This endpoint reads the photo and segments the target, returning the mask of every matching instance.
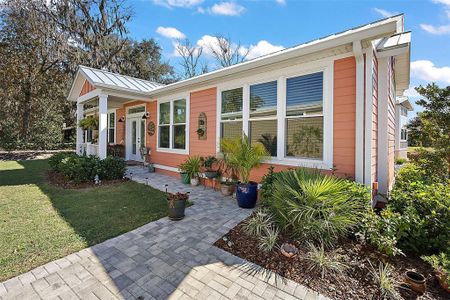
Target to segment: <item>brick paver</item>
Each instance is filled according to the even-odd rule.
[[[238,223],[249,215],[252,211],[239,208],[234,200],[208,188],[184,185],[174,178],[156,173],[148,174],[143,168],[134,166],[128,168],[129,176],[134,180],[165,191],[166,185],[170,192],[190,192],[190,198],[195,204],[186,210],[186,216],[183,220],[176,222],[163,218],[117,237],[52,262],[0,284],[0,299],[177,299],[324,299],[326,298],[292,281],[273,275],[267,278],[267,271],[251,263],[213,246],[214,242]],[[253,274],[256,269],[262,271]]]

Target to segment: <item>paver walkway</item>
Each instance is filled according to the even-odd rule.
[[[130,232],[52,262],[0,284],[0,296],[1,300],[12,299],[326,299],[316,293],[290,280],[283,281],[273,275],[268,279],[262,271],[252,275],[253,271],[258,270],[257,266],[213,246],[214,242],[252,212],[238,208],[234,200],[208,188],[188,186],[171,177],[153,173],[149,174],[140,167],[128,167],[133,180],[164,190],[167,183],[170,192],[189,191],[194,205],[186,209],[186,216],[182,221],[174,222],[164,218],[147,224]]]

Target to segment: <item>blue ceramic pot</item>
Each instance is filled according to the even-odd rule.
[[[254,208],[256,204],[257,198],[257,185],[255,182],[251,182],[247,184],[237,184],[236,187],[236,199],[237,197],[238,206],[242,208]]]

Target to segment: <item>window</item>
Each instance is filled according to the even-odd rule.
[[[302,158],[323,159],[323,72],[310,74],[286,79],[286,103],[285,136],[285,156],[288,157]]]
[[[135,106],[137,107],[132,107],[128,109],[128,114],[144,113],[145,111],[145,106]]]
[[[277,81],[273,81],[265,83],[253,85],[250,86],[250,106],[249,129],[249,138],[251,143],[255,143],[259,142],[263,144],[267,151],[271,156],[276,157],[277,153]]]
[[[406,128],[402,128],[401,130],[401,134],[400,138],[402,141],[406,141],[407,139],[407,130]]]
[[[187,107],[186,99],[173,100],[175,101],[164,102],[159,104],[159,148],[173,149],[182,150],[186,149]]]
[[[221,138],[233,139],[235,138],[242,137],[242,117],[243,95],[243,88],[238,88],[236,89],[228,90],[222,92],[221,115]]]
[[[112,112],[108,114],[108,132],[107,130],[108,136],[108,143],[114,144],[115,142],[115,112]]]

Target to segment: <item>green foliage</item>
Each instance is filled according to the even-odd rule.
[[[59,153],[49,158],[49,163],[51,170],[62,173],[67,179],[77,183],[92,181],[97,174],[101,180],[114,180],[123,178],[126,170],[126,165],[123,159],[116,157],[109,156],[102,160],[95,156],[79,156],[74,153]]]
[[[279,232],[278,228],[274,227],[270,227],[265,229],[263,234],[259,236],[258,235],[259,245],[259,249],[265,252],[269,252],[273,250],[276,247],[279,234]]]
[[[381,261],[377,271],[370,261],[369,262],[370,267],[369,271],[377,285],[380,293],[381,299],[391,299],[393,300],[398,299],[402,299],[396,289],[396,284],[392,278],[392,274],[393,268],[390,264],[386,263],[385,266]]]
[[[202,157],[202,166],[206,168],[208,170],[212,170],[212,166],[217,162],[217,158],[214,156],[209,156],[205,157]]]
[[[401,165],[405,164],[408,160],[404,158],[397,158],[395,161],[395,162],[397,165]]]
[[[374,246],[381,252],[391,256],[402,254],[402,251],[397,246],[398,239],[401,234],[402,216],[398,213],[393,212],[390,208],[383,210],[378,216],[370,206],[361,219],[361,230],[368,242]]]
[[[424,256],[420,257],[425,261],[429,263],[435,270],[441,273],[445,276],[447,283],[450,287],[450,249],[447,249],[447,252],[442,252],[436,255],[426,256]]]
[[[273,194],[274,184],[276,176],[276,174],[274,171],[274,167],[270,166],[267,173],[262,177],[261,184],[261,194],[262,204],[265,205],[271,198]]]
[[[273,226],[273,221],[271,216],[267,211],[262,209],[259,209],[245,222],[244,229],[247,234],[251,236],[262,236],[266,230],[267,230]]]
[[[324,246],[322,243],[318,248],[312,243],[308,243],[308,252],[305,258],[309,264],[309,270],[313,271],[314,270],[319,270],[323,279],[327,273],[343,273],[348,267],[346,264],[341,262],[339,256],[327,253],[324,248]]]
[[[250,173],[252,169],[259,166],[263,160],[268,154],[264,146],[260,143],[251,144],[250,141],[246,135],[242,138],[232,140],[230,139],[223,139],[221,142],[222,150],[224,154],[224,158],[227,165],[237,170],[239,174],[241,182],[245,184],[249,182]]]
[[[99,119],[98,116],[87,116],[87,117],[80,120],[78,125],[84,130],[90,130],[88,129],[94,130],[98,130],[99,123]]]
[[[408,131],[408,143],[410,146],[417,147],[429,147],[433,144],[429,136],[424,130],[424,126],[420,117],[420,113],[419,111],[417,116],[409,120],[406,126],[406,127]]]
[[[328,244],[332,244],[339,238],[349,233],[359,221],[370,198],[370,193],[365,187],[347,180],[331,176],[323,175],[316,171],[309,171],[302,169],[298,169],[278,173],[274,183],[273,199],[268,202],[268,206],[277,224],[282,228],[290,232],[296,237],[306,241],[319,241]]]
[[[414,154],[410,156],[411,163],[418,169],[421,174],[420,177],[415,180],[414,181],[421,181],[429,184],[437,182],[445,183],[450,177],[448,172],[449,164],[440,153],[435,151],[422,148],[417,150]],[[402,171],[402,169],[398,175],[402,176],[408,171]],[[413,181],[409,180],[409,183]]]
[[[197,178],[199,175],[202,162],[201,157],[199,156],[189,156],[179,167],[179,168],[183,173],[187,173],[188,174],[190,178]]]

